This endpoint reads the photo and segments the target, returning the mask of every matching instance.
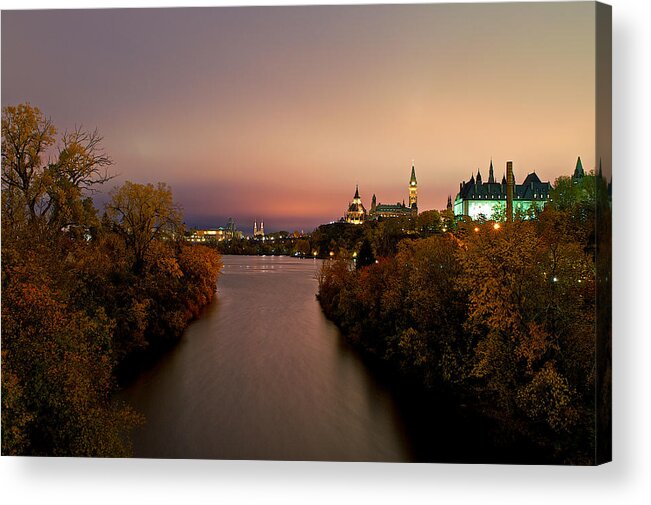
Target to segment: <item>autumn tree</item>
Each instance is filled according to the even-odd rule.
[[[409,240],[401,243],[395,262],[404,267],[404,281],[408,288],[404,303],[408,311],[408,317],[404,318],[408,326],[400,338],[400,349],[403,360],[413,368],[420,368],[427,384],[444,381],[451,383],[461,382],[467,375],[471,351],[471,343],[464,333],[463,326],[467,311],[467,299],[459,284],[459,278],[462,273],[462,268],[458,256],[459,245],[452,237],[439,235],[420,240]]]
[[[590,174],[582,177],[578,180],[572,177],[564,176],[557,178],[550,192],[550,205],[559,210],[571,211],[576,209],[578,205],[590,209],[594,208],[596,200],[596,179],[594,175]]]
[[[485,394],[510,423],[525,418],[529,423],[543,426],[566,447],[581,446],[574,458],[590,457],[594,385],[594,265],[579,243],[553,227],[543,228],[541,222],[517,221],[497,228],[488,223],[476,227],[465,236],[460,256],[464,271],[462,282],[468,293],[470,305],[466,327],[476,340],[472,374]]]
[[[55,232],[70,226],[87,227],[96,223],[96,211],[90,197],[95,187],[104,183],[112,177],[107,170],[113,163],[102,147],[102,139],[97,130],[89,132],[80,127],[63,134],[55,156],[45,161],[45,155],[55,155],[52,151],[56,142],[56,129],[49,118],[45,117],[39,109],[28,104],[3,107],[2,118],[2,174],[3,216],[16,228],[20,223],[32,225],[46,225]]]
[[[418,231],[431,233],[432,232],[440,231],[442,227],[442,218],[440,213],[436,210],[429,210],[419,213],[416,219],[416,224]]]
[[[47,151],[55,142],[56,129],[49,118],[45,117],[39,108],[26,104],[15,106],[7,106],[2,109],[2,178],[3,218],[17,224],[22,221],[32,222],[47,209],[43,201],[47,186],[45,179],[45,167],[43,159]]]
[[[441,217],[443,226],[443,231],[450,231],[456,228],[456,221],[453,209],[452,208],[446,209],[440,212]]]
[[[133,267],[136,272],[140,271],[144,264],[145,258],[153,242],[158,239],[172,239],[182,233],[182,217],[180,207],[174,202],[171,188],[166,183],[150,184],[138,184],[127,181],[121,187],[114,189],[111,193],[111,199],[106,206],[107,217],[114,223],[116,229],[123,237],[133,256]]]
[[[21,249],[18,254],[6,249],[3,243],[2,357],[2,453],[9,454],[60,456],[125,456],[129,454],[128,431],[139,422],[139,417],[132,410],[112,402],[113,381],[112,338],[113,322],[99,306],[87,306],[81,309],[70,303],[70,296],[58,277],[67,275],[56,252],[42,247],[36,250]]]
[[[104,151],[102,145],[102,139],[97,130],[86,131],[77,126],[73,131],[63,133],[56,163],[50,164],[46,172],[48,185],[47,192],[49,198],[50,210],[49,223],[59,228],[77,225],[85,226],[96,224],[96,211],[92,202],[91,196],[99,185],[103,184],[114,177],[107,170],[112,164],[112,160]]]

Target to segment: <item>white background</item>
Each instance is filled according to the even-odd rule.
[[[188,503],[205,502],[250,503],[414,503],[418,502],[528,504],[571,503],[624,504],[651,503],[650,434],[651,366],[649,286],[651,175],[650,79],[651,43],[650,2],[643,0],[613,0],[613,131],[614,203],[614,462],[597,468],[500,466],[496,465],[380,464],[206,461],[178,460],[112,460],[33,458],[0,458],[0,500],[4,503]],[[0,1],[1,8],[124,7],[133,6],[126,1]],[[138,6],[182,5],[179,1],[137,1]],[[300,2],[249,1],[256,5]],[[215,2],[194,1],[188,5],[219,5]]]

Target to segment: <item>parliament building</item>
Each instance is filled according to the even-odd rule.
[[[489,169],[488,180],[484,182],[478,169],[476,177],[472,174],[469,181],[462,181],[459,186],[459,192],[454,201],[453,207],[455,218],[466,216],[475,219],[482,217],[486,219],[499,219],[507,217],[510,212],[511,217],[519,215],[525,218],[542,210],[548,200],[551,187],[550,182],[542,182],[535,172],[529,173],[520,185],[516,183],[511,160],[506,165],[506,172],[502,177],[501,182],[497,182],[494,175],[494,167],[491,159]],[[574,173],[583,173],[580,156]]]
[[[349,204],[346,212],[342,220],[348,223],[355,224],[361,224],[367,220],[376,220],[382,218],[404,217],[415,216],[418,214],[417,200],[417,182],[414,165],[412,164],[410,177],[408,186],[409,196],[409,204],[406,205],[404,199],[402,203],[390,204],[377,203],[377,198],[373,193],[370,210],[368,212],[362,203],[359,193],[359,189],[357,185],[353,199]]]

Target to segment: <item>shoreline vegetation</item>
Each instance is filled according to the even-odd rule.
[[[2,109],[2,455],[123,457],[131,454],[129,432],[145,420],[130,407],[111,401],[119,379],[138,369],[147,359],[177,342],[185,328],[213,298],[222,263],[218,252],[208,247],[187,244],[183,238],[182,213],[174,202],[171,188],[164,184],[138,184],[127,182],[113,190],[101,216],[90,199],[94,189],[112,179],[108,171],[113,162],[102,150],[102,139],[96,131],[77,130],[57,136],[56,127],[35,107],[25,104]],[[54,152],[54,161],[43,162],[46,155]]]
[[[365,224],[358,227],[363,238],[324,263],[318,276],[318,299],[324,314],[336,324],[350,343],[397,373],[427,389],[441,391],[473,407],[489,419],[497,421],[503,432],[527,439],[544,451],[552,462],[571,464],[595,464],[608,455],[610,425],[609,390],[610,361],[599,362],[599,357],[608,356],[609,334],[599,338],[594,328],[609,328],[610,292],[608,269],[610,262],[610,209],[605,181],[592,173],[577,184],[563,176],[556,181],[549,204],[533,219],[516,219],[512,222],[463,220],[456,223],[444,222],[426,238],[405,238],[382,250],[379,246],[393,243]]]

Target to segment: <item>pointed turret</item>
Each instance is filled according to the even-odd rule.
[[[501,182],[502,185],[505,185],[507,181],[506,182],[506,177],[504,174]]]
[[[452,202],[451,195],[449,195],[447,199],[447,208],[448,210],[452,209]]]
[[[479,168],[477,172],[477,176],[476,181],[478,185],[481,185],[482,183],[482,179],[481,174]]]
[[[494,175],[494,170],[493,166],[492,157],[491,159],[489,169],[489,174],[488,183],[493,183],[495,182]]]
[[[580,156],[577,159],[577,161],[576,166],[572,177],[575,182],[578,182],[585,174],[582,164]]]
[[[414,186],[417,185],[417,181],[415,171],[415,167],[412,163],[411,171],[410,182],[410,186]]]
[[[360,198],[358,189],[358,185],[356,183],[356,189],[354,197],[355,201],[356,200]]]

